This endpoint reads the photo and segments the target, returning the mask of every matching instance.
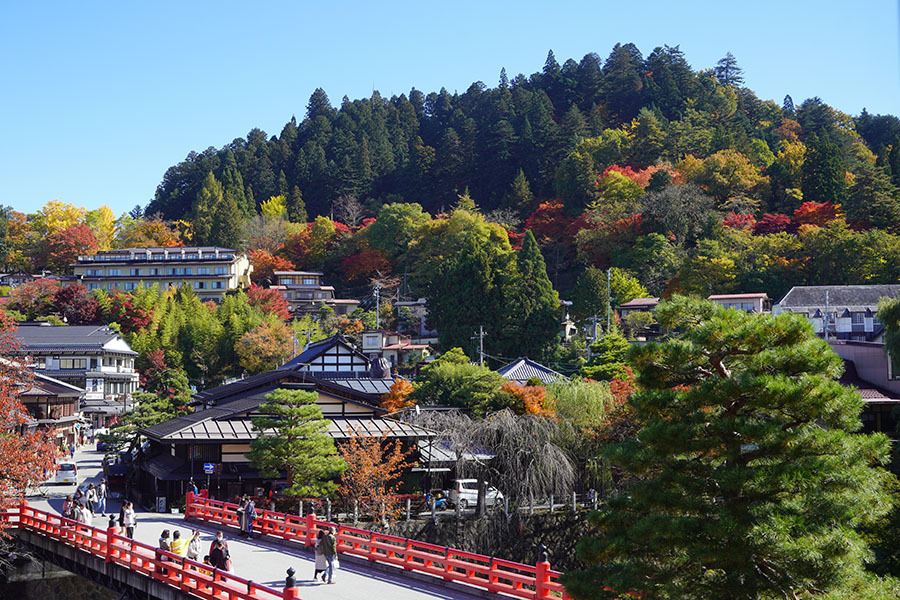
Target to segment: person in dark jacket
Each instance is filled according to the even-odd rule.
[[[227,552],[222,541],[218,540],[213,540],[213,548],[209,556],[210,564],[215,568],[221,570],[227,570],[227,563],[228,561]]]
[[[320,544],[326,563],[326,568],[324,576],[322,577],[327,578],[327,584],[334,584],[333,578],[334,564],[336,553],[336,540],[333,527],[328,527],[325,535],[321,540]]]

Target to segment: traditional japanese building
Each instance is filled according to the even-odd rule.
[[[277,389],[296,389],[315,392],[324,417],[329,420],[329,432],[338,444],[354,436],[385,436],[416,448],[418,441],[433,436],[429,431],[397,419],[386,417],[387,411],[381,407],[381,397],[394,381],[378,361],[372,367],[364,356],[340,335],[310,345],[300,354],[281,368],[197,394],[194,400],[196,412],[140,430],[150,444],[137,463],[139,492],[143,502],[154,504],[162,497],[170,501],[182,499],[188,481],[193,478],[199,483],[209,483],[211,497],[230,498],[270,487],[272,483],[260,477],[247,458],[251,443],[260,434],[252,428],[252,417],[260,416],[259,406],[265,402],[265,396]],[[208,476],[203,472],[206,464],[213,465],[213,473]]]
[[[25,425],[25,429],[47,430],[54,441],[61,450],[75,441],[79,418],[80,402],[84,389],[39,373],[34,373],[32,381],[20,391],[19,400],[27,409],[30,419]]]

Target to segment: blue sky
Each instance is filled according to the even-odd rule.
[[[709,68],[730,50],[745,72],[746,84],[764,99],[782,100],[789,93],[796,103],[815,95],[838,109],[856,115],[865,106],[871,113],[900,114],[900,64],[898,60],[898,2],[873,0],[858,4],[831,1],[681,2],[459,1],[451,3],[395,2],[158,2],[5,2],[0,9],[0,115],[3,137],[0,146],[0,203],[29,213],[53,198],[91,208],[108,203],[117,214],[150,200],[166,169],[194,150],[221,146],[257,127],[276,135],[292,114],[302,118],[311,91],[322,86],[336,105],[344,97],[368,97],[375,88],[387,97],[417,88],[427,93],[443,87],[462,92],[475,80],[495,87],[502,66],[512,76],[539,71],[550,48],[560,62],[595,51],[604,59],[616,42],[634,42],[646,56],[659,44],[680,45],[693,69]]]

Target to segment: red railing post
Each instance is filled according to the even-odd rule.
[[[547,589],[547,585],[550,581],[549,573],[550,569],[550,563],[546,561],[541,561],[536,563],[535,584],[535,598],[539,600],[542,599],[547,598],[549,594],[549,590]]]
[[[106,549],[105,562],[112,562],[113,552],[113,545],[114,537],[116,534],[116,527],[110,527],[107,529],[106,540]]]
[[[24,498],[22,498],[19,504],[19,522],[20,526],[26,524],[25,514],[28,507],[28,501]]]
[[[316,516],[314,512],[311,512],[306,515],[306,546],[314,546],[317,532],[316,525]]]
[[[191,507],[194,500],[194,496],[193,492],[189,491],[186,494],[185,518],[191,517]]]

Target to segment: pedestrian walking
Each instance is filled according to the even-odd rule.
[[[255,505],[254,499],[250,498],[245,508],[245,519],[246,533],[248,538],[251,539],[253,538],[253,525],[256,518]]]
[[[201,551],[200,534],[199,530],[195,529],[192,532],[192,536],[188,544],[187,551],[187,558],[191,560],[198,560]]]
[[[172,552],[182,557],[187,557],[188,545],[189,540],[181,538],[181,534],[180,530],[175,530],[172,534],[172,539],[170,547]]]
[[[128,502],[123,502],[120,508],[118,519],[119,530],[118,531],[119,534],[123,534],[125,530],[125,526],[124,522],[125,516],[125,507]]]
[[[64,501],[62,509],[62,516],[68,519],[73,519],[74,505],[74,500],[72,495],[67,495]]]
[[[230,553],[227,542],[224,537],[224,535],[221,531],[217,531],[215,539],[211,542],[208,555],[213,556],[217,544],[220,546],[224,557],[224,567],[218,567],[223,568],[228,571],[232,571],[232,565],[230,557]]]
[[[75,447],[74,443],[70,443],[69,446],[69,451],[70,457],[74,459],[75,451]]]
[[[325,582],[325,576],[324,574],[327,568],[326,560],[324,554],[324,549],[322,545],[322,540],[325,535],[325,531],[323,529],[319,529],[315,543],[315,551],[314,580],[317,580],[320,573],[322,573],[322,581]]]
[[[323,575],[323,580],[327,579],[327,584],[334,584],[333,575],[336,559],[336,540],[333,527],[328,527],[325,534],[322,539],[321,544],[326,564],[326,569]]]
[[[161,533],[158,543],[158,548],[163,551],[171,552],[171,548],[169,539],[170,533],[168,529],[164,529]],[[167,556],[163,556],[159,558],[161,562],[168,562],[169,560]],[[168,575],[168,570],[164,568],[160,568],[160,572],[164,575]]]
[[[197,495],[199,491],[198,487],[192,478],[191,478],[189,482],[189,487],[191,492],[195,495]]]
[[[217,539],[212,542],[212,549],[209,555],[209,559],[210,563],[214,568],[222,570],[230,571],[231,567],[227,549],[225,547],[223,542]]]
[[[242,537],[245,535],[246,525],[246,506],[248,502],[248,498],[245,494],[241,499],[237,511],[238,515],[240,534]]]
[[[122,524],[125,530],[125,533],[128,538],[133,538],[136,525],[136,518],[132,502],[126,500],[123,510]]]
[[[91,483],[88,488],[86,496],[87,496],[87,503],[90,508],[91,512],[96,512],[98,497],[97,491],[93,483]]]
[[[105,478],[101,478],[100,484],[97,489],[98,505],[98,511],[102,516],[106,517],[106,503],[107,499],[108,491]]]

